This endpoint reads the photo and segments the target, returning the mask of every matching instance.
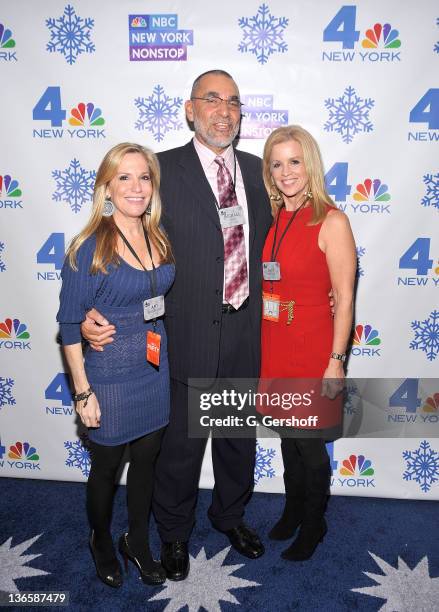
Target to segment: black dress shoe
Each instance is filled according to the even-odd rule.
[[[190,566],[187,542],[181,541],[176,541],[172,542],[163,542],[161,549],[161,559],[162,565],[165,570],[167,578],[174,581],[180,581],[185,579],[188,575]]]
[[[128,534],[126,533],[119,538],[119,551],[124,560],[125,566],[125,571],[127,574],[128,568],[128,559],[137,567],[141,578],[144,583],[151,586],[158,586],[163,584],[167,578],[165,572],[159,561],[154,561],[148,549],[142,556],[144,558],[135,555],[128,541]]]
[[[96,545],[94,531],[92,531],[90,536],[89,545],[96,568],[97,575],[104,584],[113,588],[120,588],[123,583],[121,568],[111,544],[111,550],[104,552],[98,549]]]
[[[224,532],[234,549],[241,554],[251,559],[255,559],[263,555],[265,551],[265,549],[256,532],[248,527],[243,522],[240,525]]]

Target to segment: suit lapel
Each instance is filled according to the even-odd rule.
[[[206,215],[213,221],[216,226],[220,228],[220,223],[215,200],[215,196],[207,179],[200,161],[192,141],[183,148],[180,163],[182,180],[187,186],[194,196],[193,202],[198,208],[201,213]]]

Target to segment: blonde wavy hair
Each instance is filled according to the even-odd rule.
[[[323,221],[327,213],[327,206],[335,207],[334,203],[328,194],[325,187],[323,165],[320,150],[316,141],[310,133],[299,125],[291,125],[276,129],[270,135],[265,143],[263,155],[263,179],[268,195],[275,193],[281,195],[273,183],[270,167],[270,161],[272,150],[275,145],[293,140],[299,143],[302,147],[305,167],[308,177],[308,183],[309,189],[312,193],[312,197],[309,201],[313,209],[313,216],[310,223],[314,225]],[[283,206],[283,199],[277,201],[271,200],[271,205],[273,217],[277,215],[278,210]]]
[[[148,237],[158,250],[162,262],[173,261],[171,246],[165,233],[160,227],[161,210],[160,187],[160,169],[157,157],[151,150],[134,143],[121,143],[108,150],[98,169],[94,188],[92,209],[90,218],[87,224],[79,234],[73,238],[66,255],[72,269],[77,270],[77,253],[84,241],[94,234],[96,235],[96,247],[89,273],[94,274],[98,272],[108,273],[108,265],[119,265],[120,261],[117,251],[117,230],[113,217],[107,217],[103,216],[104,203],[109,182],[113,179],[124,156],[129,153],[138,153],[142,155],[147,163],[152,187],[152,195],[149,205],[150,215],[145,212],[142,216],[142,223],[148,233]]]

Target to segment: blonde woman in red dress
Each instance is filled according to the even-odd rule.
[[[318,146],[312,135],[299,126],[286,126],[273,131],[265,144],[263,163],[264,181],[272,203],[273,223],[266,240],[263,254],[264,270],[264,316],[262,324],[262,350],[261,379],[310,378],[321,379],[323,391],[329,398],[339,393],[343,385],[346,351],[352,325],[356,256],[355,244],[347,216],[337,209],[326,192],[322,162]],[[327,531],[324,517],[330,481],[330,463],[323,434],[312,437],[281,437],[286,500],[282,516],[268,535],[273,540],[288,540],[300,528],[295,541],[281,554],[284,559],[299,561],[310,558]],[[332,318],[328,297],[332,287],[335,313]]]

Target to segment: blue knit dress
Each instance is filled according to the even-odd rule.
[[[63,346],[81,342],[80,325],[87,311],[94,307],[116,328],[113,342],[105,346],[103,352],[85,348],[85,368],[88,380],[98,399],[101,411],[101,423],[99,428],[89,428],[88,435],[93,442],[109,446],[122,444],[159,429],[168,423],[170,406],[169,389],[169,375],[166,334],[162,319],[156,322],[156,331],[161,334],[160,367],[155,367],[146,360],[146,332],[153,329],[153,322],[144,322],[142,301],[151,297],[151,272],[137,269],[120,259],[120,266],[110,266],[108,274],[89,272],[97,240],[92,236],[83,243],[77,253],[77,271],[72,270],[67,259],[64,263],[62,271],[62,286],[60,296],[60,306],[57,316],[60,327]],[[164,264],[156,268],[158,294],[166,294],[173,282],[175,273],[174,264]]]

